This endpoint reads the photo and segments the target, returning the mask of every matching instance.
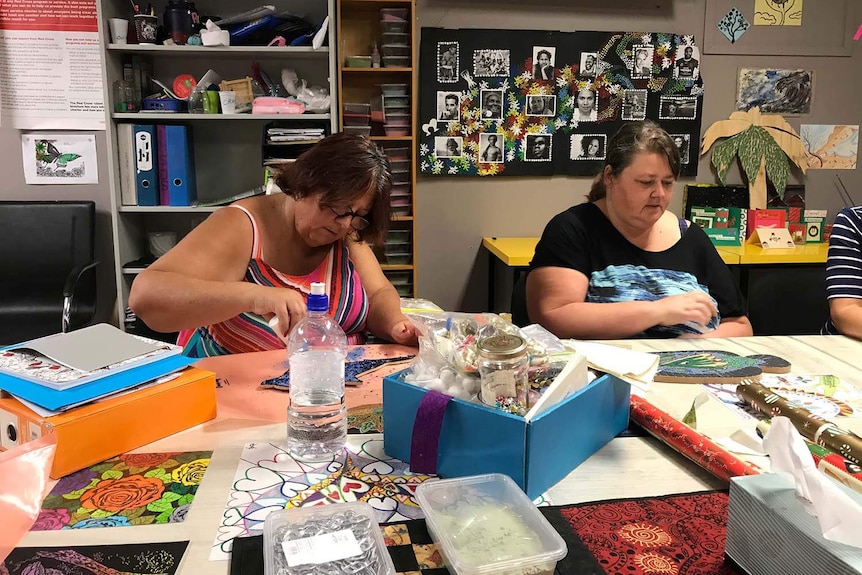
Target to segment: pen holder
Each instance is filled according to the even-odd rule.
[[[139,14],[134,15],[135,30],[137,38],[139,44],[156,44],[158,23],[158,19],[155,15]]]

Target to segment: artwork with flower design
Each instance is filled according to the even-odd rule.
[[[410,473],[408,464],[387,456],[383,451],[383,438],[370,439],[357,435],[349,435],[346,449],[338,456],[329,461],[310,464],[298,461],[288,454],[284,448],[269,443],[253,443],[245,446],[234,480],[232,490],[210,556],[211,560],[228,559],[232,539],[262,532],[265,517],[273,510],[294,507],[352,501],[366,501],[373,507],[379,523],[414,519],[424,517],[414,496],[416,486],[434,476]]]
[[[662,33],[565,32],[423,28],[421,48],[421,81],[419,167],[422,173],[444,176],[547,175],[561,174],[594,176],[600,164],[581,161],[584,152],[571,148],[580,142],[579,134],[590,133],[608,140],[624,123],[649,118],[657,121],[670,132],[699,135],[704,91],[698,49],[693,35]],[[474,54],[474,58],[505,54],[505,63],[490,73],[484,64],[461,70],[459,81],[441,81],[436,57],[440,47],[457,45],[461,54]],[[661,98],[683,101],[693,110],[687,114],[660,114]],[[682,175],[697,175],[697,158],[682,167]],[[493,137],[492,156],[484,153]],[[547,148],[538,150],[537,142]]]
[[[125,454],[71,474],[60,479],[43,502],[41,511],[33,527],[33,531],[174,523],[183,522],[210,461],[211,451],[195,452]]]
[[[177,571],[189,542],[185,541],[134,544],[54,547],[18,547],[12,550],[3,562],[0,562],[0,573],[7,575],[80,575],[87,574],[110,575],[118,574],[139,575],[174,575]]]

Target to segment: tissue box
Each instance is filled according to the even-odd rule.
[[[750,575],[785,574],[862,574],[862,549],[827,540],[822,535],[817,518],[809,514],[797,499],[792,479],[783,475],[772,473],[731,478],[725,554]],[[862,496],[840,485],[838,486],[862,505]]]
[[[528,423],[523,418],[480,404],[453,398],[446,407],[438,445],[437,473],[444,477],[456,477],[494,473],[502,473],[511,477],[530,498],[535,499],[623,430],[628,425],[630,384],[606,374],[567,397],[556,405],[541,413]],[[420,401],[428,391],[403,381],[406,370],[383,378],[384,450],[389,456],[410,462],[413,427]]]

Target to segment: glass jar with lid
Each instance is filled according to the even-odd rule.
[[[479,371],[481,378],[480,400],[487,405],[495,406],[500,399],[522,414],[527,410],[529,357],[525,339],[517,335],[504,333],[481,338],[477,344]],[[514,406],[519,397],[523,398],[524,405]]]

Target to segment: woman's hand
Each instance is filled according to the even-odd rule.
[[[418,335],[415,327],[412,323],[406,316],[402,316],[402,319],[396,322],[392,327],[390,331],[390,337],[391,341],[400,344],[414,347],[418,346]]]
[[[266,318],[271,318],[274,314],[278,319],[278,325],[272,328],[282,336],[286,336],[294,326],[307,315],[307,306],[303,295],[297,291],[289,288],[280,288],[261,286],[255,286],[261,288],[255,292],[251,311]]]
[[[687,293],[666,297],[653,302],[660,307],[658,325],[667,326],[693,321],[701,325],[706,326],[712,318],[716,316],[718,312],[712,299],[705,291],[695,290]]]

